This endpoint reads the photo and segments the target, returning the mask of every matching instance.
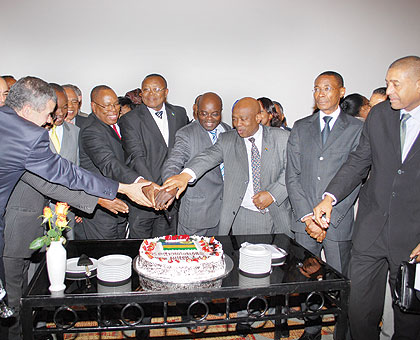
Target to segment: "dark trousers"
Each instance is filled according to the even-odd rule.
[[[136,239],[142,239],[161,236],[166,235],[172,235],[176,234],[177,226],[177,214],[172,215],[170,216],[165,213],[160,211],[156,213],[151,213],[143,214],[139,213],[131,215],[132,211],[130,209],[129,224],[129,238]]]
[[[24,292],[28,285],[28,271],[30,264],[30,259],[19,258],[3,257],[5,267],[6,279],[6,285],[8,304],[11,307],[15,308],[15,316],[7,320],[8,339],[15,340],[22,339],[22,332],[20,316],[20,300]]]
[[[384,303],[387,275],[388,269],[390,276],[390,283],[392,291],[394,291],[396,279],[399,263],[395,263],[391,258],[389,254],[389,243],[393,241],[389,239],[388,232],[390,227],[388,223],[370,248],[362,251],[357,249],[357,244],[353,244],[352,255],[350,265],[350,272],[351,286],[349,306],[349,316],[352,340],[374,340],[379,339],[379,324],[382,316]],[[416,340],[420,339],[420,315],[404,313],[394,304],[394,331],[393,340]],[[412,249],[407,249],[408,255]]]

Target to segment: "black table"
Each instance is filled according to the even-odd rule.
[[[234,262],[233,270],[223,279],[221,287],[165,292],[144,291],[140,286],[138,274],[133,270],[130,284],[125,284],[125,292],[115,288],[113,293],[102,293],[96,278],[91,278],[91,287],[87,287],[85,280],[75,281],[66,280],[66,290],[62,296],[52,296],[48,290],[49,284],[45,262],[41,263],[21,301],[24,339],[31,339],[51,333],[61,336],[65,333],[122,330],[136,330],[138,339],[147,336],[148,330],[154,328],[194,327],[207,325],[243,323],[251,321],[268,320],[274,321],[275,338],[279,339],[288,330],[287,319],[312,315],[336,315],[336,339],[344,339],[347,328],[347,318],[348,298],[350,281],[285,235],[273,235],[221,236],[216,237],[222,242],[224,251]],[[238,269],[239,259],[239,249],[244,241],[252,243],[262,243],[275,244],[288,252],[288,256],[284,265],[274,267],[269,277],[261,278],[249,278],[242,276]],[[68,258],[77,257],[84,254],[97,259],[105,255],[114,254],[124,254],[133,258],[137,256],[141,240],[114,240],[112,241],[69,241],[66,247]],[[97,326],[78,328],[75,322],[84,320],[97,321]],[[292,307],[301,305],[302,299],[312,306],[305,312]],[[39,326],[39,321],[54,322],[55,328]],[[151,318],[160,317],[164,320],[160,323],[151,323]],[[232,313],[245,310],[249,312],[239,316],[233,317]],[[170,316],[181,316],[180,321],[172,322]],[[221,316],[215,320],[206,318],[208,314]]]

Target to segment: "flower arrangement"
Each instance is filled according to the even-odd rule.
[[[55,207],[55,213],[47,205],[43,210],[43,215],[39,216],[44,218],[41,225],[48,222],[48,229],[46,235],[37,238],[31,242],[29,248],[35,250],[42,248],[44,245],[49,246],[52,241],[59,241],[65,238],[62,236],[64,229],[71,229],[68,225],[67,216],[69,208],[68,203],[58,202]],[[54,216],[56,216],[55,223],[53,220]]]

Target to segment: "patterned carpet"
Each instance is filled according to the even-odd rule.
[[[264,332],[263,329],[273,327],[273,324],[269,320],[265,323],[256,328],[262,331],[255,334],[251,334],[244,337],[238,335],[216,336],[211,336],[212,333],[233,332],[235,329],[235,324],[223,325],[216,325],[210,326],[205,329],[198,329],[197,331],[206,335],[204,336],[194,337],[194,331],[190,331],[186,328],[152,329],[150,332],[150,337],[157,340],[164,339],[170,339],[175,337],[179,337],[183,339],[191,339],[222,340],[266,340],[274,338],[274,332]],[[115,339],[134,339],[134,331],[113,331],[115,332],[94,333],[65,334],[64,339],[67,340],[92,340]],[[292,329],[295,327],[299,327],[302,323],[302,321],[292,319],[287,322],[291,328],[289,336],[281,339],[287,340],[298,339],[303,332],[303,329]],[[333,327],[324,327],[322,331],[322,340],[333,340]],[[84,322],[79,324],[76,326],[83,327],[96,326],[96,322]],[[175,317],[168,321],[173,322],[180,321],[180,318]],[[163,322],[161,318],[152,320],[157,323]],[[217,318],[209,315],[208,319]],[[328,319],[324,317],[324,321],[328,321]]]

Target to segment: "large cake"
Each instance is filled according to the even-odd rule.
[[[144,240],[140,246],[139,255],[136,265],[136,269],[140,274],[152,279],[160,281],[176,283],[190,283],[208,281],[218,278],[225,273],[225,262],[221,243],[213,237],[194,236],[182,235],[168,235]]]

